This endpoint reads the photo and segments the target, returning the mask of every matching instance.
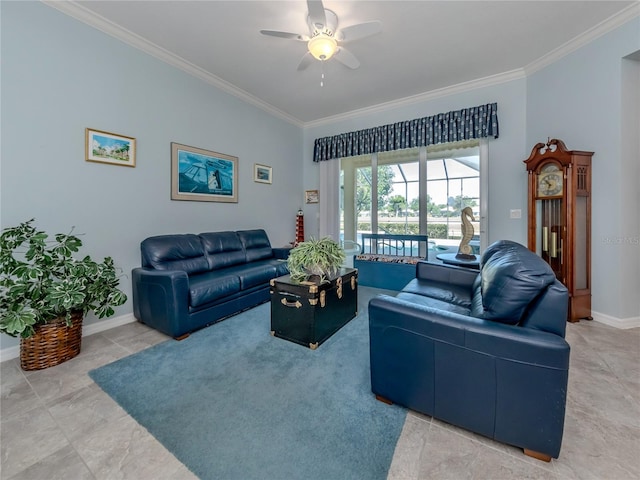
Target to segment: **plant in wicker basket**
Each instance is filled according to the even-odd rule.
[[[26,370],[34,370],[58,364],[78,354],[80,350],[82,320],[87,313],[93,311],[99,319],[115,314],[114,307],[121,305],[128,299],[118,287],[119,281],[112,258],[107,256],[102,263],[95,262],[88,255],[79,260],[73,256],[82,246],[81,239],[71,234],[56,234],[53,240],[48,240],[48,234],[35,228],[32,219],[13,227],[5,228],[0,236],[0,331],[12,336],[21,338],[21,367]]]
[[[291,278],[296,281],[302,281],[309,280],[315,277],[321,282],[336,274],[345,260],[345,253],[338,243],[329,237],[326,237],[318,240],[311,238],[310,240],[299,243],[296,247],[291,250],[288,259],[288,266]]]

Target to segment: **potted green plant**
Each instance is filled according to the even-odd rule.
[[[291,250],[288,259],[288,266],[291,278],[296,281],[302,281],[315,280],[321,283],[336,274],[346,259],[344,251],[338,243],[329,237],[326,237],[318,240],[311,238],[310,240],[299,243],[296,247]]]
[[[55,234],[55,240],[48,240],[48,234],[35,228],[32,219],[16,226],[5,228],[0,236],[0,331],[12,336],[21,338],[20,353],[22,369],[35,370],[55,365],[72,358],[80,352],[82,320],[87,313],[93,311],[99,319],[115,314],[113,307],[122,305],[128,298],[118,287],[119,281],[112,258],[107,256],[102,263],[95,262],[89,256],[79,259],[73,256],[82,246],[81,239],[71,234]]]

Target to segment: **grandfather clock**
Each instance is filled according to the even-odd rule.
[[[552,139],[545,144],[539,143],[535,145],[528,159],[524,161],[528,174],[528,248],[542,257],[552,268],[558,280],[566,286],[569,292],[569,304],[568,321],[577,322],[582,318],[591,320],[591,163],[593,152],[568,150],[562,140]]]

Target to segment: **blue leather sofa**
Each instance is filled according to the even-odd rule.
[[[269,280],[288,273],[287,262],[289,248],[272,248],[265,230],[254,230],[213,232],[198,234],[175,234],[150,237],[141,242],[141,267],[132,270],[134,315],[139,321],[175,338],[183,338],[191,332],[269,300]]]
[[[481,271],[423,261],[417,264],[416,275],[396,296],[380,295],[371,299],[369,305],[371,377],[372,390],[379,400],[399,404],[504,443],[523,448],[526,454],[545,461],[558,457],[563,435],[570,349],[564,338],[567,318],[568,292],[543,260],[520,244],[504,240],[492,244],[481,256]]]

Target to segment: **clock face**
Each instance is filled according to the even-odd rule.
[[[551,164],[543,167],[538,175],[538,196],[545,197],[558,196],[562,195],[563,189],[563,172],[555,165]]]

